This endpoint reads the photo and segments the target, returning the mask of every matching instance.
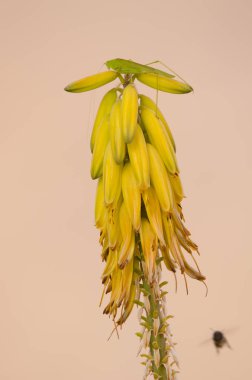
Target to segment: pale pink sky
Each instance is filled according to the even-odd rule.
[[[144,63],[159,59],[173,68],[194,87],[194,93],[186,95],[159,94],[159,104],[174,133],[183,183],[187,197],[183,203],[186,222],[200,248],[199,264],[207,279],[210,294],[205,298],[205,289],[200,283],[189,281],[190,295],[186,296],[183,282],[180,277],[178,293],[174,295],[174,284],[171,276],[164,272],[163,278],[169,280],[168,311],[175,316],[171,325],[181,366],[180,380],[226,380],[249,379],[252,371],[251,356],[251,289],[252,267],[251,226],[252,160],[251,154],[252,124],[251,110],[252,62],[251,42],[252,28],[252,3],[248,0],[115,1],[13,0],[0,5],[1,86],[0,175],[1,180],[0,215],[0,238],[1,254],[0,277],[0,380],[116,380],[141,379],[143,369],[136,357],[138,341],[134,334],[140,328],[134,312],[123,330],[119,342],[116,337],[106,342],[113,325],[98,307],[101,290],[100,277],[102,269],[97,231],[94,226],[94,196],[96,183],[90,179],[90,161],[89,140],[96,108],[109,85],[92,93],[70,94],[62,90],[70,82],[100,70],[104,61],[118,57],[130,59]],[[218,357],[212,345],[200,346],[201,342],[211,336],[210,328],[226,329],[237,327],[234,333],[227,336],[234,350],[224,349]],[[155,98],[155,92],[139,83],[138,89]]]

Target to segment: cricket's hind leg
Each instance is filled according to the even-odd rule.
[[[170,71],[178,78],[183,81],[183,82],[189,86],[190,86],[189,83],[180,76],[173,70],[168,66],[166,64],[159,60],[157,60],[146,64],[147,66],[152,65],[158,63],[166,68]]]

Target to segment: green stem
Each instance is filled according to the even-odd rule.
[[[173,344],[170,335],[167,331],[168,323],[168,316],[165,315],[165,305],[163,289],[164,283],[160,284],[161,262],[157,257],[156,262],[156,267],[154,275],[150,282],[148,274],[144,270],[145,267],[143,255],[139,251],[140,266],[142,275],[141,276],[140,287],[144,297],[144,301],[142,304],[145,311],[145,316],[141,318],[143,322],[142,325],[146,327],[144,338],[149,330],[149,343],[147,339],[147,345],[146,349],[149,350],[146,357],[147,358],[146,365],[147,369],[149,367],[154,379],[169,380],[173,380],[173,375],[170,374],[169,361],[171,355],[170,348]]]
[[[155,339],[154,334],[152,331],[151,338],[151,344],[153,344],[153,342],[157,341],[159,349],[160,358],[160,362],[161,364],[163,358],[167,355],[166,348],[166,340],[164,334],[158,334],[156,338]],[[159,300],[156,299],[153,289],[151,287],[151,290],[149,298],[151,306],[151,311],[153,316],[158,316],[160,327],[163,323],[160,316],[160,305]],[[164,365],[161,365],[157,368],[153,360],[153,367],[155,371],[159,374],[161,380],[167,380],[167,377],[168,378],[166,369]],[[154,355],[154,351],[152,348],[153,353]],[[154,317],[153,319],[153,324],[154,322]]]

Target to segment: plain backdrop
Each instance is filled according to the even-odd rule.
[[[252,24],[252,2],[248,0],[222,0],[130,1],[43,0],[5,1],[0,2],[0,106],[0,308],[0,380],[26,380],[141,379],[143,370],[136,355],[139,343],[134,334],[140,328],[134,312],[117,340],[116,336],[106,342],[113,325],[98,306],[102,288],[100,281],[102,268],[97,231],[94,226],[94,199],[96,183],[90,179],[90,159],[89,141],[96,109],[102,96],[113,85],[108,85],[91,93],[69,94],[62,90],[71,81],[99,72],[106,60],[119,57],[145,63],[159,59],[174,69],[194,87],[194,93],[186,95],[159,94],[159,105],[170,124],[177,144],[177,154],[186,195],[183,204],[187,225],[200,248],[199,264],[207,279],[209,294],[205,298],[205,289],[199,282],[189,280],[190,295],[186,297],[183,279],[179,277],[179,287],[176,295],[173,279],[165,270],[162,278],[169,280],[168,311],[175,316],[171,323],[181,367],[180,380],[226,380],[249,379],[251,375],[251,285],[252,269],[251,230],[252,158],[251,154],[252,122],[251,112]],[[200,345],[213,334],[210,329],[225,329],[233,351],[225,347],[218,356],[211,343]],[[155,91],[139,84],[137,88],[155,99]]]

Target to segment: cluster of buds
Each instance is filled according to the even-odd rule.
[[[139,316],[143,331],[137,335],[141,338],[140,349],[148,349],[147,353],[142,354],[146,368],[145,377],[152,376],[157,379],[175,379],[176,369],[172,369],[177,362],[165,308],[165,293],[162,289],[166,282],[161,282],[162,262],[175,276],[178,269],[186,279],[186,275],[203,282],[205,278],[201,273],[193,256],[193,251],[198,252],[198,246],[190,239],[190,232],[185,228],[181,203],[184,197],[176,155],[176,146],[169,126],[155,102],[145,95],[138,93],[134,83],[135,79],[158,90],[174,93],[186,93],[193,90],[187,83],[175,80],[171,74],[129,61],[121,60],[113,60],[106,63],[111,70],[82,79],[67,86],[66,90],[72,92],[83,92],[99,87],[116,79],[120,79],[119,85],[107,92],[101,102],[95,120],[91,138],[91,150],[92,154],[91,177],[98,180],[95,205],[95,223],[100,232],[101,256],[105,264],[101,279],[104,286],[103,296],[110,293],[110,299],[103,312],[112,317],[116,327],[121,325],[126,321],[135,305],[139,306]],[[190,266],[185,256],[185,252],[194,260],[196,267]]]

